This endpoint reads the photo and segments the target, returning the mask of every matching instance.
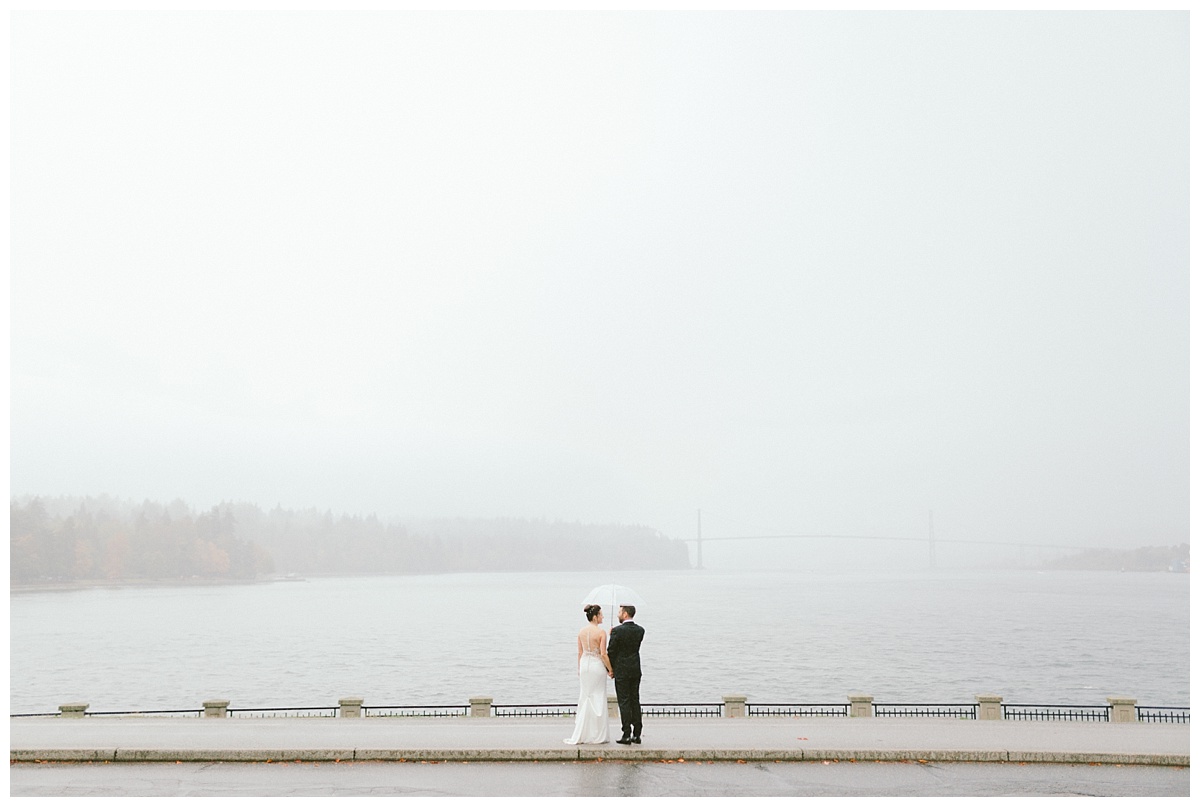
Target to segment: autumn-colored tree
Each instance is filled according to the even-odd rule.
[[[521,519],[447,519],[387,523],[371,516],[336,516],[329,510],[290,511],[277,507],[267,512],[247,503],[222,503],[196,515],[178,499],[165,506],[148,500],[135,504],[101,497],[85,499],[30,498],[10,503],[10,567],[12,581],[29,581],[48,578],[178,579],[196,576],[214,579],[249,579],[278,570],[306,574],[413,574],[452,571],[596,569],[598,545],[606,548],[601,558],[624,568],[688,568],[687,547],[643,526],[581,524]]]

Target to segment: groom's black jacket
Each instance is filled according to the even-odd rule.
[[[639,652],[644,634],[644,629],[630,620],[611,628],[607,652],[615,678],[641,677],[640,656]]]

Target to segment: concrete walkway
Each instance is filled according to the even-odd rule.
[[[569,761],[576,760],[797,761],[842,760],[877,761],[1089,763],[1190,766],[1188,724],[1106,723],[1058,721],[988,721],[947,718],[646,718],[642,745],[565,745],[574,723],[569,718],[286,718],[87,717],[10,718],[10,761],[212,762],[319,761]]]

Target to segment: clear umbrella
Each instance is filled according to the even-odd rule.
[[[644,599],[632,589],[623,585],[612,583],[596,587],[582,600],[581,605],[597,604],[602,607],[605,619],[605,625],[610,629],[618,623],[617,610],[620,605],[632,605],[639,609],[643,608],[645,604]]]

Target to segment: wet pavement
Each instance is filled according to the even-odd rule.
[[[1188,724],[983,720],[944,718],[659,718],[647,721],[642,745],[565,745],[573,723],[568,718],[207,718],[94,716],[82,718],[10,718],[10,758],[16,761],[48,760],[95,761],[360,761],[369,760],[566,761],[597,760],[651,761],[682,758],[689,761],[808,761],[825,759],[1101,763],[1185,765],[1190,764]]]
[[[565,745],[573,723],[563,718],[212,718],[88,716],[10,719],[10,795],[135,795],[173,796],[284,795],[644,796],[889,795],[1189,795],[1189,725],[1181,724],[990,721],[942,718],[648,718],[642,745]]]
[[[424,763],[418,762],[267,763],[20,763],[10,766],[10,795],[15,796],[499,796],[869,796],[1189,796],[1189,768],[1138,765],[978,763],[824,762],[709,763],[625,762],[484,762]]]

